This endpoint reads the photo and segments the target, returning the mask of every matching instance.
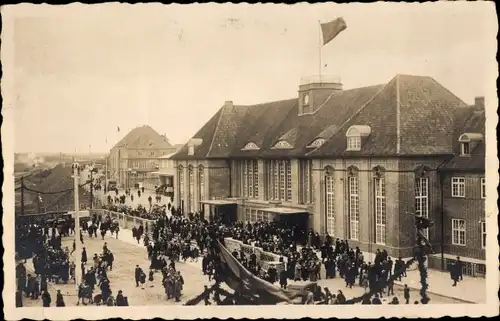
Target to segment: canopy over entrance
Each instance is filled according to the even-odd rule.
[[[285,215],[290,214],[304,214],[308,212],[305,210],[291,208],[281,207],[275,207],[273,208],[266,208],[260,209],[263,211],[275,214]]]
[[[203,204],[207,204],[215,206],[231,205],[235,205],[238,204],[234,201],[222,200],[203,200],[199,202]]]
[[[237,204],[235,201],[225,200],[203,200],[199,202],[202,204],[202,218],[206,218],[210,221],[214,221],[222,220],[223,223],[228,224],[233,223],[237,221]]]

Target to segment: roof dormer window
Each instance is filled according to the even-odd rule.
[[[248,142],[244,147],[242,150],[258,150],[260,149],[257,144],[256,144],[253,142]]]
[[[291,144],[284,140],[280,140],[271,148],[276,149],[291,149],[294,147]]]
[[[309,148],[318,148],[322,146],[324,144],[325,140],[326,139],[320,138],[318,138],[314,140],[311,144],[306,147]]]
[[[471,154],[471,150],[480,142],[483,141],[483,135],[480,133],[464,133],[459,137],[460,147],[460,155],[464,156],[468,156]]]
[[[370,126],[362,125],[354,125],[349,128],[346,133],[347,141],[347,151],[360,151],[361,149],[362,141],[362,137],[366,137],[370,135],[371,131],[371,130]]]

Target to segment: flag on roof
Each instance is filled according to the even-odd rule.
[[[345,20],[341,17],[338,18],[330,22],[324,23],[321,24],[321,28],[323,39],[323,45],[325,45],[335,38],[338,34],[347,28],[347,26]]]

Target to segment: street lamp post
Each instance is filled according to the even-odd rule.
[[[75,274],[75,282],[77,291],[78,293],[78,288],[80,283],[81,273],[82,275],[81,256],[82,252],[81,251],[80,232],[79,209],[79,167],[78,163],[74,163],[73,166],[74,190],[74,204],[75,234],[75,248],[76,256],[75,263],[76,261]]]

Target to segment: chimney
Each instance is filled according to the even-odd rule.
[[[225,101],[224,106],[224,107],[229,108],[235,107],[234,106],[233,101]]]
[[[340,77],[332,75],[323,75],[319,76],[314,76],[303,78],[301,80],[298,93],[299,99],[299,115],[303,115],[315,113],[320,108],[331,93],[338,91],[342,91],[342,85]]]
[[[485,97],[483,96],[479,96],[481,97],[475,97],[475,104],[476,109],[484,110],[485,108]]]

